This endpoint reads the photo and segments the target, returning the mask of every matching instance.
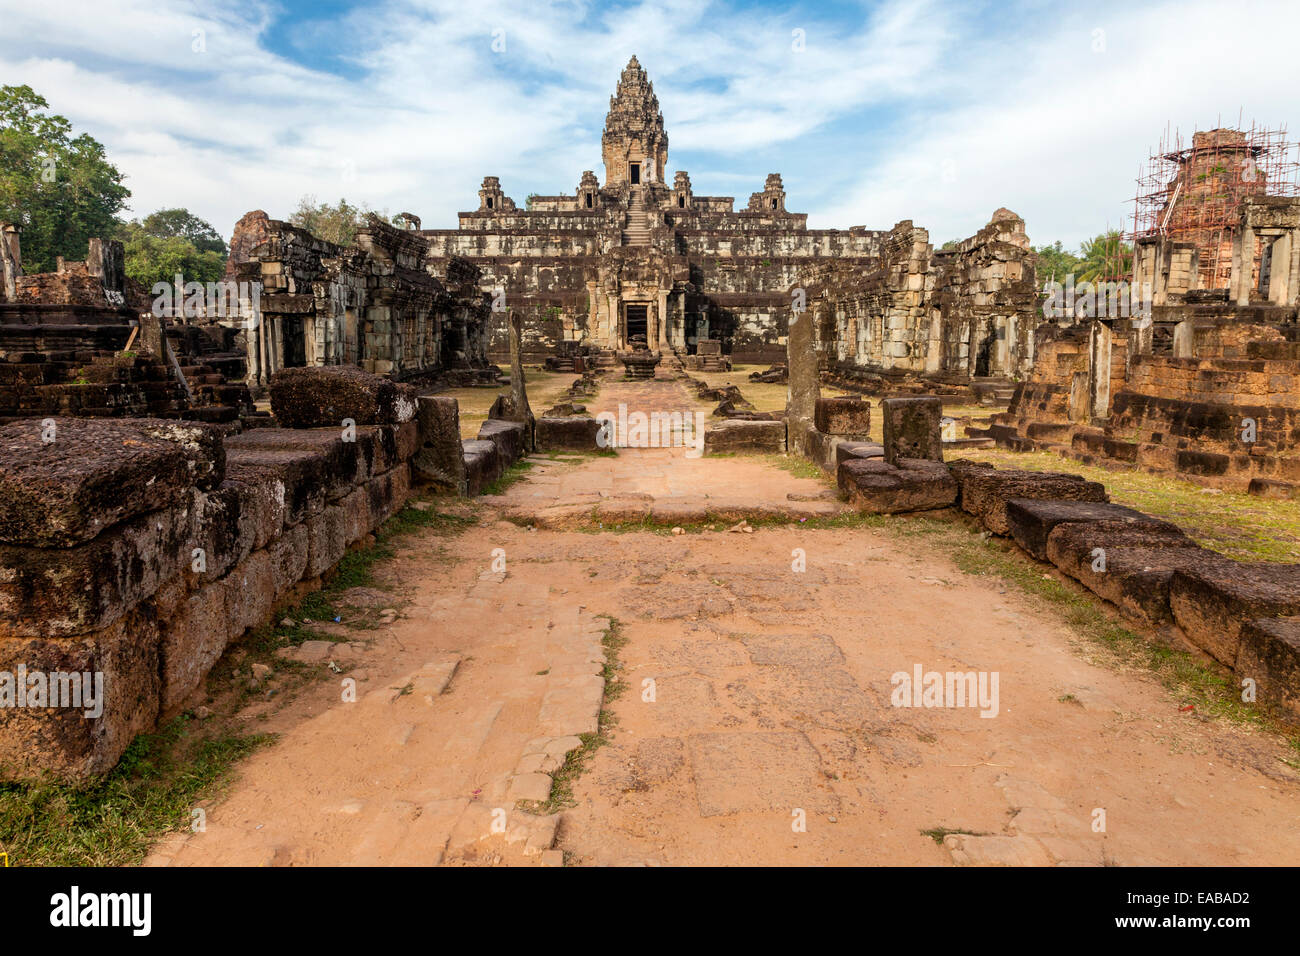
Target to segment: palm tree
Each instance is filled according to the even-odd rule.
[[[1133,250],[1130,245],[1122,241],[1122,234],[1117,230],[1110,230],[1105,233],[1083,242],[1080,251],[1081,262],[1076,280],[1080,282],[1113,279],[1127,279],[1132,273]]]

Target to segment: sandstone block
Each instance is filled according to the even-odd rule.
[[[225,455],[220,430],[208,425],[152,419],[117,420],[54,418],[53,442],[43,441],[42,419],[26,419],[0,426],[0,542],[29,547],[67,547],[87,542],[106,528],[142,514],[169,508],[188,498],[192,488],[210,489],[220,485],[224,475]]]
[[[882,401],[884,458],[892,464],[901,458],[943,461],[940,420],[942,416],[942,402],[938,397],[887,398]]]
[[[1300,717],[1300,617],[1287,617],[1256,619],[1242,626],[1239,651],[1235,667],[1238,677],[1255,679],[1257,685],[1257,699],[1262,703],[1279,705]]]
[[[855,458],[883,458],[884,452],[883,445],[878,443],[861,441],[847,441],[839,443],[836,447],[836,457],[835,464],[836,468],[845,461]]]
[[[731,419],[713,424],[704,432],[704,454],[741,453],[779,453],[785,451],[786,429],[784,421],[755,421]]]
[[[520,459],[525,452],[525,426],[523,422],[500,419],[489,419],[482,423],[477,437],[479,441],[487,440],[497,445],[499,457],[503,468],[508,467]]]
[[[174,613],[160,620],[160,652],[161,664],[160,715],[166,717],[177,713],[185,700],[201,683],[228,645],[229,631],[227,620],[227,591],[223,581],[205,585],[183,597],[178,603]]]
[[[476,496],[482,493],[485,488],[502,475],[502,469],[497,445],[490,441],[464,440],[462,444],[467,486],[466,495]]]
[[[925,459],[900,459],[894,466],[879,458],[855,458],[844,461],[838,468],[837,479],[841,490],[852,504],[869,513],[890,514],[949,507],[956,501],[957,484],[943,464]]]
[[[866,441],[870,437],[871,407],[869,403],[859,398],[845,397],[817,398],[814,417],[817,430],[825,434],[840,436]]]
[[[344,419],[351,419],[358,425],[393,425],[412,420],[416,415],[417,393],[413,387],[397,383],[352,366],[284,368],[272,376],[269,385],[273,413],[281,425],[287,428],[341,427]]]
[[[536,420],[536,447],[538,452],[561,450],[586,451],[596,451],[600,449],[597,439],[601,426],[601,422],[593,418],[582,416],[570,416],[566,417],[543,417]]]
[[[193,541],[193,508],[185,505],[175,505],[165,510],[136,517],[75,548],[35,548],[0,545],[0,634],[64,637],[95,632],[117,621],[190,566]]]
[[[1160,626],[1172,622],[1169,604],[1169,585],[1176,570],[1208,560],[1211,556],[1178,529],[1120,524],[1107,521],[1059,524],[1049,533],[1046,548],[1047,557],[1056,567],[1120,609],[1128,616],[1148,626]]]
[[[86,707],[0,707],[0,778],[18,779],[49,775],[68,780],[83,780],[111,769],[135,735],[152,729],[159,713],[159,631],[155,615],[140,608],[97,633],[73,639],[0,638],[0,671],[17,674],[21,666],[29,674],[91,674],[103,674],[103,711],[96,717],[85,717]]]
[[[1256,619],[1300,614],[1300,566],[1263,563],[1240,563],[1216,556],[1217,560],[1208,561],[1197,567],[1177,569],[1170,583],[1170,605],[1175,620],[1193,643],[1230,668],[1236,665],[1243,632],[1248,623]]]
[[[1105,521],[1129,528],[1138,527],[1154,530],[1178,531],[1176,526],[1124,506],[1110,503],[1069,500],[1044,500],[1021,498],[1014,498],[1006,501],[1005,512],[1011,536],[1027,552],[1040,561],[1048,561],[1047,540],[1053,529],[1064,523]]]
[[[465,463],[460,434],[458,401],[454,398],[438,396],[420,396],[417,413],[420,447],[411,460],[417,479],[431,484],[444,493],[461,496],[466,493]]]
[[[1006,502],[1014,498],[1029,499],[1104,502],[1108,500],[1104,486],[1097,482],[1086,482],[1081,476],[1061,473],[1012,470],[997,470],[990,468],[971,468],[959,470],[960,496],[962,509],[978,518],[994,534],[1005,535],[1010,533],[1006,512]]]

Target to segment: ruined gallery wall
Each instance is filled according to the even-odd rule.
[[[903,220],[881,238],[878,261],[868,267],[845,261],[820,264],[806,271],[798,281],[806,289],[819,351],[834,373],[850,378],[862,371],[896,370],[961,378],[976,376],[1018,376],[1027,372],[1033,362],[1032,334],[1039,320],[1039,298],[1035,283],[1035,262],[1021,218],[1000,209],[988,225],[950,250],[934,253],[927,231]]]
[[[279,368],[324,365],[355,365],[369,371],[402,379],[426,375],[454,367],[486,366],[487,301],[479,291],[477,270],[453,256],[442,267],[455,273],[455,281],[447,285],[427,271],[428,242],[414,232],[396,228],[372,216],[357,234],[355,246],[345,249],[281,221],[264,219],[255,223],[258,238],[247,248],[247,261],[235,268],[237,278],[262,282],[262,326],[244,333],[249,356],[250,380],[261,385]]]

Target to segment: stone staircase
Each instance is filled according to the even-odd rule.
[[[640,190],[633,190],[629,202],[627,217],[625,227],[622,233],[622,243],[626,246],[645,246],[650,244],[650,228],[648,220],[648,215],[643,196]]]

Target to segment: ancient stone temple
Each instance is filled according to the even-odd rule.
[[[870,263],[878,254],[884,233],[865,229],[808,230],[805,214],[788,212],[781,177],[773,172],[739,212],[732,197],[694,194],[689,174],[679,169],[668,182],[668,136],[652,83],[634,56],[623,72],[611,101],[602,138],[603,179],[585,170],[571,195],[533,196],[522,211],[503,191],[497,176],[485,177],[476,210],[459,214],[459,228],[422,231],[429,244],[429,267],[441,277],[454,257],[464,257],[482,270],[482,289],[496,294],[499,305],[525,313],[527,348],[534,358],[556,352],[562,343],[585,340],[597,348],[625,350],[634,337],[644,336],[651,349],[674,349],[693,354],[699,340],[720,339],[737,359],[757,361],[781,358],[793,284],[808,262],[831,257]],[[493,354],[504,351],[504,312],[493,317]]]
[[[482,270],[481,288],[494,296],[491,351],[503,354],[506,311],[525,314],[526,348],[534,361],[583,342],[594,349],[625,350],[641,335],[651,349],[689,356],[721,353],[743,363],[783,359],[791,309],[807,300],[805,286],[816,285],[825,306],[818,349],[830,362],[962,376],[1012,374],[1030,362],[1034,271],[1022,220],[1003,209],[986,229],[951,252],[934,253],[926,232],[905,221],[892,229],[808,229],[806,214],[789,211],[781,174],[771,172],[739,211],[733,197],[695,194],[688,171],[677,170],[668,178],[668,135],[652,83],[634,56],[618,80],[602,134],[603,179],[585,170],[571,195],[532,196],[521,210],[494,176],[484,177],[477,209],[459,214],[459,228],[424,230],[430,271],[443,277],[458,256]]]

